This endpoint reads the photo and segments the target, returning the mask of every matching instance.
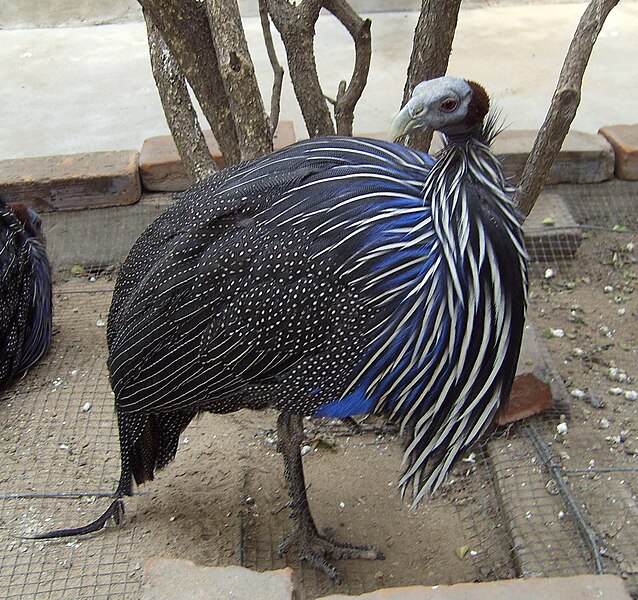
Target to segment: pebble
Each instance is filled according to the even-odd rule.
[[[604,286],[603,291],[605,293],[610,293],[614,291],[614,290],[613,286],[609,285],[605,285],[607,286]]]
[[[605,429],[609,428],[610,424],[608,420],[608,419],[603,417],[599,422],[599,425],[601,429]]]
[[[571,395],[576,398],[581,399],[586,395],[586,392],[580,389],[576,388],[571,391]]]
[[[629,400],[630,401],[635,401],[638,397],[638,392],[635,390],[626,390],[624,394],[625,399]]]
[[[601,409],[605,407],[605,403],[602,396],[592,392],[588,392],[583,399],[589,403],[593,408]]]
[[[554,274],[554,270],[550,268],[547,268],[544,274],[544,278],[547,279],[553,278],[555,273]]]
[[[560,338],[564,337],[565,334],[563,329],[550,329],[550,332],[553,337]]]
[[[609,392],[611,395],[615,395],[617,396],[623,394],[623,388],[619,387],[611,387],[613,388],[609,388]]]
[[[574,347],[572,351],[572,355],[576,357],[582,357],[585,353],[585,352],[582,348],[578,347]]]
[[[562,435],[566,434],[568,430],[568,425],[564,422],[560,422],[556,427],[557,432]]]
[[[86,402],[82,407],[82,411],[84,412],[88,412],[91,409],[92,405],[90,402]]]
[[[99,318],[96,322],[96,326],[99,327],[104,327],[106,324],[104,320],[100,319]]]

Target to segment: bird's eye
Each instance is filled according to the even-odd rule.
[[[441,110],[445,112],[450,112],[454,111],[457,107],[457,101],[453,99],[446,99],[440,106]]]

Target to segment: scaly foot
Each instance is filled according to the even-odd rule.
[[[279,547],[278,552],[281,557],[295,544],[299,547],[299,557],[313,567],[323,572],[336,583],[340,584],[340,575],[338,570],[328,560],[350,559],[381,560],[385,558],[384,554],[371,545],[363,545],[359,546],[347,543],[341,543],[333,540],[326,535],[320,534],[313,525],[306,526],[294,524],[292,531],[286,537]]]

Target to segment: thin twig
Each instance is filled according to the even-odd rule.
[[[525,216],[529,215],[548,177],[552,165],[563,143],[575,116],[581,98],[582,80],[595,42],[610,11],[615,7],[619,0],[592,0],[583,14],[570,44],[546,118],[538,134],[524,168],[515,197],[521,213]]]
[[[266,4],[266,0],[259,0],[259,12],[267,53],[273,70],[274,76],[271,99],[270,122],[273,134],[278,126],[280,111],[280,107],[284,70],[280,64],[277,57],[270,28],[270,20]]]
[[[340,83],[335,105],[335,119],[338,135],[352,135],[355,106],[360,98],[367,82],[372,51],[370,27],[372,22],[368,19],[363,20],[350,6],[345,0],[324,0],[324,6],[346,29],[352,37],[355,47],[355,62],[351,79],[347,86],[345,80]]]
[[[329,109],[324,100],[318,74],[314,51],[315,25],[322,7],[322,0],[304,0],[299,4],[293,4],[288,0],[265,0],[271,20],[279,32],[286,51],[289,73],[295,94],[310,136],[332,135],[336,132]]]

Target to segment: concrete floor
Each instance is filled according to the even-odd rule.
[[[139,149],[145,138],[168,132],[150,69],[144,25],[140,22],[71,28],[0,30],[0,159],[31,156],[105,150]],[[474,79],[484,84],[502,113],[504,119],[513,129],[538,128],[543,121],[568,44],[586,4],[488,6],[462,9],[448,73]],[[612,12],[595,47],[584,82],[583,99],[573,128],[594,133],[603,125],[638,122],[638,98],[635,87],[638,80],[638,1],[623,0]],[[362,134],[384,131],[399,107],[417,14],[413,12],[373,13],[373,55],[368,85],[356,111],[355,132]],[[327,95],[335,94],[339,80],[349,76],[354,55],[348,34],[328,15],[320,17],[316,42],[317,61]],[[269,96],[271,76],[257,18],[246,18],[246,31],[262,90]],[[307,135],[288,79],[282,97],[282,118],[294,121],[298,137]]]

